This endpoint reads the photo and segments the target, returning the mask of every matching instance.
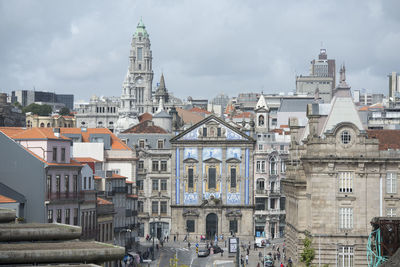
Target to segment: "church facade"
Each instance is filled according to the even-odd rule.
[[[171,139],[172,149],[172,164],[173,168],[172,181],[172,199],[171,212],[172,224],[171,235],[176,235],[180,240],[186,235],[192,240],[204,234],[209,240],[221,235],[227,236],[234,232],[236,236],[249,238],[253,238],[253,212],[254,208],[253,193],[253,152],[255,140],[249,136],[214,115],[211,115],[203,120]]]

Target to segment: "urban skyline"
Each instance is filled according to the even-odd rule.
[[[309,75],[309,62],[317,56],[320,48],[326,48],[328,57],[336,60],[338,66],[345,62],[349,81],[353,89],[365,89],[369,92],[387,94],[387,74],[397,70],[398,55],[394,52],[400,41],[399,34],[394,30],[399,23],[395,13],[397,3],[393,1],[383,3],[378,1],[330,3],[292,2],[285,5],[259,2],[250,5],[238,2],[199,3],[157,2],[121,2],[117,3],[91,2],[66,4],[56,3],[38,4],[30,1],[0,2],[1,23],[4,27],[0,30],[4,39],[0,55],[3,72],[0,77],[2,91],[9,93],[13,90],[32,89],[76,94],[76,100],[88,100],[92,95],[119,96],[128,64],[128,58],[131,38],[141,17],[150,35],[153,54],[153,67],[156,82],[164,72],[167,89],[179,98],[214,96],[220,93],[236,95],[240,92],[259,92],[272,93],[295,91],[295,75]]]

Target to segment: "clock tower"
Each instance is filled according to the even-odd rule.
[[[152,52],[150,48],[151,44],[150,43],[149,35],[141,18],[132,39],[130,54],[129,58],[130,62],[127,74],[123,83],[120,112],[127,113],[137,113],[151,112],[152,98],[152,83],[153,79],[152,60]]]

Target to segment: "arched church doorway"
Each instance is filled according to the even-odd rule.
[[[218,218],[216,214],[215,213],[211,213],[207,215],[206,220],[206,233],[207,239],[215,240],[214,239],[215,235],[218,235]]]

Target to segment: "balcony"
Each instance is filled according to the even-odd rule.
[[[267,195],[268,193],[268,191],[264,189],[256,189],[256,194],[259,195]]]
[[[145,169],[141,168],[143,169],[138,169],[138,174],[147,174],[147,169]]]
[[[82,192],[51,192],[53,193],[46,194],[46,200],[63,200],[70,201],[79,200],[83,200],[84,198],[84,193]]]
[[[112,188],[112,192],[113,194],[118,193],[127,193],[127,186],[122,186],[124,187],[114,187]]]
[[[275,190],[270,190],[269,193],[270,196],[277,196],[281,195],[281,190],[279,189],[273,189]]]

